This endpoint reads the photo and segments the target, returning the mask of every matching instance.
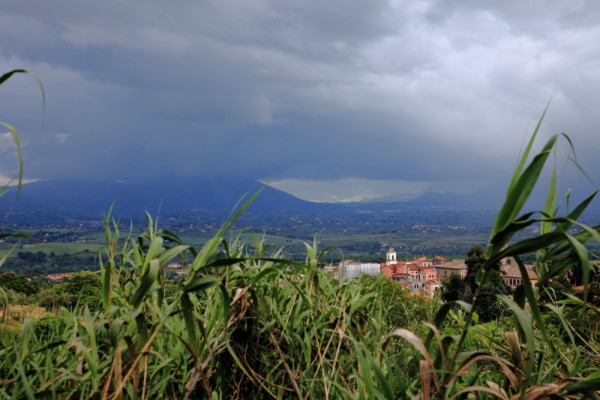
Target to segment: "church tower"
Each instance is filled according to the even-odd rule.
[[[387,252],[386,259],[386,264],[388,265],[392,265],[397,263],[396,254],[395,250],[391,247],[390,247]]]

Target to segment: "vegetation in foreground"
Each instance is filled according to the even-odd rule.
[[[556,135],[527,163],[535,132],[508,187],[506,202],[497,217],[482,262],[472,274],[471,301],[449,301],[437,307],[435,303],[420,303],[389,282],[380,279],[338,283],[316,268],[323,253],[313,244],[306,244],[306,262],[287,261],[258,238],[251,248],[224,238],[248,203],[199,250],[187,245],[171,232],[160,229],[149,219],[147,232],[121,244],[118,224],[106,217],[106,245],[101,254],[102,275],[99,307],[96,311],[80,302],[71,309],[60,307],[56,315],[37,320],[25,318],[21,332],[4,334],[0,343],[0,395],[5,398],[347,398],[391,398],[437,399],[482,398],[518,399],[599,398],[600,385],[600,355],[597,332],[600,309],[589,301],[590,263],[586,243],[600,239],[600,227],[587,227],[577,220],[597,193],[593,194],[563,217],[556,216],[556,175],[553,170],[547,202],[540,213],[519,214],[534,187],[549,156],[555,151]],[[477,311],[493,276],[497,260],[513,256],[521,269],[524,282],[511,297],[497,294],[514,316],[481,324]],[[572,296],[560,301],[540,302],[540,294],[547,293],[546,285],[578,263],[582,266],[583,299]],[[163,266],[176,257],[187,258],[187,274],[181,282],[170,286],[165,280]],[[541,288],[532,287],[520,257],[536,253],[535,267]],[[534,224],[541,224],[540,236],[512,242],[514,234]]]

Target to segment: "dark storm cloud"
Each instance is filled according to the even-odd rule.
[[[45,133],[39,134],[39,95],[33,81],[21,76],[0,88],[1,120],[10,120],[24,132],[28,176],[38,178],[80,177],[126,179],[163,174],[187,175],[225,173],[268,179],[331,179],[354,178],[434,181],[505,177],[515,163],[518,150],[549,99],[553,99],[543,135],[564,131],[573,135],[582,163],[593,161],[600,139],[597,133],[600,80],[598,6],[593,1],[559,2],[524,1],[506,4],[488,1],[281,1],[256,0],[250,1],[119,2],[41,1],[8,2],[0,16],[0,60],[5,69],[23,67],[40,74],[48,91]],[[14,161],[5,156],[0,168],[1,175],[14,174]]]

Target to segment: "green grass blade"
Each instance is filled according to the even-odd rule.
[[[216,277],[212,276],[206,276],[201,278],[195,279],[190,282],[184,286],[183,285],[182,291],[185,293],[198,291],[205,290],[215,285],[218,281]]]
[[[557,195],[556,179],[556,168],[555,164],[553,165],[552,172],[543,212],[547,217],[551,217],[555,216],[556,211],[555,211]],[[543,234],[550,232],[552,227],[552,223],[547,221],[548,220],[543,220],[540,225],[540,233]]]
[[[186,251],[190,248],[190,246],[184,245],[179,245],[174,247],[167,250],[160,254],[159,259],[159,261],[160,265],[164,265],[172,259],[176,257],[180,254]]]
[[[138,287],[134,293],[131,299],[131,303],[135,308],[140,304],[153,285],[157,278],[160,270],[160,265],[158,259],[154,259],[150,261],[148,270],[142,277]]]
[[[103,280],[102,289],[102,299],[103,305],[105,312],[109,312],[108,311],[110,307],[110,303],[112,291],[113,278],[114,262],[113,260],[107,260],[104,265],[102,272],[102,282]]]
[[[20,136],[17,130],[11,125],[7,123],[0,121],[0,125],[6,127],[11,135],[16,148],[19,161],[18,166],[19,164],[18,173],[18,185],[16,198],[19,199],[22,187],[24,167],[24,162],[21,144],[20,140]],[[3,187],[5,188],[9,185],[7,184]]]
[[[587,300],[589,289],[589,284],[591,264],[590,264],[588,251],[585,246],[572,236],[566,233],[566,237],[570,243],[574,251],[577,255],[582,269],[582,277],[584,290],[583,291],[583,299],[585,303]]]
[[[516,167],[511,180],[509,184],[508,190],[509,194],[513,189],[516,183],[519,178],[531,151],[533,144],[534,143],[549,106],[551,102],[548,102],[542,114],[526,147]]]
[[[519,213],[529,198],[535,186],[536,186],[542,170],[556,142],[558,135],[553,135],[547,142],[541,152],[536,155],[528,166],[518,177],[514,183],[510,188],[504,203],[496,218],[492,231],[491,237],[493,237],[511,223]],[[496,250],[492,248],[488,250]]]

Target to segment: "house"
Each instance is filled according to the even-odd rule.
[[[434,268],[436,272],[436,279],[441,280],[444,276],[453,274],[458,274],[461,278],[465,278],[467,274],[467,266],[463,260],[453,260],[455,261],[450,261],[436,265]]]
[[[404,286],[412,294],[418,294],[431,297],[440,289],[442,277],[455,274],[464,279],[467,274],[468,268],[463,259],[450,261],[444,257],[436,256],[430,259],[426,257],[416,257],[410,261],[398,261],[395,250],[390,247],[386,254],[386,262],[379,264],[379,273],[387,278]],[[523,279],[515,259],[510,256],[501,260],[500,267],[503,274],[503,278],[507,285],[514,289],[522,283]],[[527,264],[526,269],[532,285],[537,284],[537,277],[532,266]],[[375,274],[372,270],[369,274]],[[353,262],[359,265],[358,261]]]
[[[73,273],[58,273],[56,274],[52,274],[47,276],[48,279],[54,281],[61,281],[69,279],[72,274]]]
[[[503,273],[503,279],[508,286],[514,290],[515,288],[523,283],[523,278],[519,267],[513,257],[508,257],[501,260],[500,268]],[[534,287],[537,282],[537,276],[534,270],[533,265],[525,265],[525,267],[527,274],[532,286]]]

